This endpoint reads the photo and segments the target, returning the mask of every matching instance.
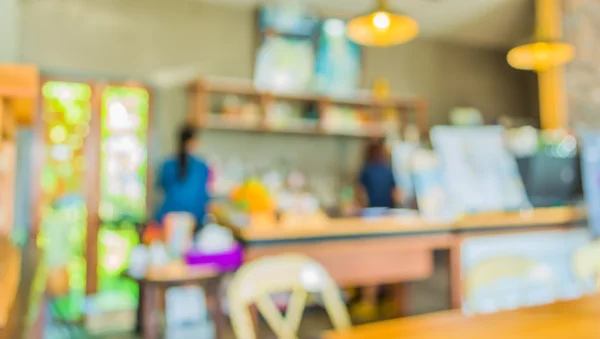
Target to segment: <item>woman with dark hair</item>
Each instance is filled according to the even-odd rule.
[[[177,155],[175,158],[166,160],[162,165],[157,177],[157,184],[164,192],[164,201],[161,207],[157,210],[156,220],[162,222],[166,214],[173,212],[186,212],[191,214],[196,218],[197,231],[202,225],[210,198],[208,186],[209,184],[209,169],[206,163],[201,159],[193,155],[198,145],[196,136],[198,131],[190,126],[184,126],[180,131],[178,141]]]
[[[370,142],[366,150],[364,164],[361,171],[359,181],[363,207],[368,208],[394,208],[397,196],[396,185],[392,169],[390,164],[383,140],[378,139]]]

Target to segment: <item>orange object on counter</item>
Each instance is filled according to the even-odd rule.
[[[144,231],[142,235],[142,243],[147,246],[156,241],[163,241],[164,237],[163,231],[160,225],[149,225]]]
[[[275,209],[275,205],[266,188],[262,185],[260,181],[256,179],[252,179],[231,191],[231,198],[233,202],[244,207],[242,208],[245,212],[252,213],[272,213]]]

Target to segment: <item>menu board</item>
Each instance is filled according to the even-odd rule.
[[[505,131],[503,127],[497,126],[473,127],[460,127],[438,126],[431,129],[431,139],[435,150],[439,155],[443,171],[445,188],[450,197],[455,203],[457,213],[473,213],[491,211],[516,210],[531,207],[514,157],[508,152],[504,144]]]

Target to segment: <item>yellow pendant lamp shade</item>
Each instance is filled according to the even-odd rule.
[[[387,0],[379,0],[376,10],[368,14],[354,18],[347,24],[347,34],[349,38],[360,45],[382,47],[405,43],[415,38],[419,32],[419,25],[414,19],[402,14],[397,14],[390,11]]]
[[[567,43],[557,41],[555,42],[546,42],[538,41],[513,48],[508,54],[507,59],[509,64],[514,68],[524,70],[531,70],[541,72],[567,63],[573,59],[575,54],[575,50],[573,46]]]

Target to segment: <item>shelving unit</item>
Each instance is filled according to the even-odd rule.
[[[384,100],[378,100],[372,96],[360,95],[353,98],[335,98],[307,93],[274,93],[257,90],[250,81],[244,81],[213,78],[201,78],[189,85],[189,122],[197,126],[210,130],[261,133],[298,134],[311,136],[322,135],[367,138],[383,137],[390,132],[396,132],[402,135],[406,126],[411,123],[416,125],[422,137],[426,138],[429,130],[428,107],[427,102],[422,98],[402,99],[394,97]],[[277,102],[299,103],[310,109],[302,111],[304,115],[312,109],[315,117],[304,117],[291,126],[275,127],[268,120],[268,113]],[[227,114],[213,110],[210,103],[216,95],[244,97],[258,109],[257,116],[252,119],[246,119],[240,114]],[[360,122],[358,128],[332,128],[327,126],[326,119],[328,112],[331,107],[346,107],[362,111],[365,120]],[[390,120],[385,120],[389,117],[388,110],[394,110],[398,115]]]

